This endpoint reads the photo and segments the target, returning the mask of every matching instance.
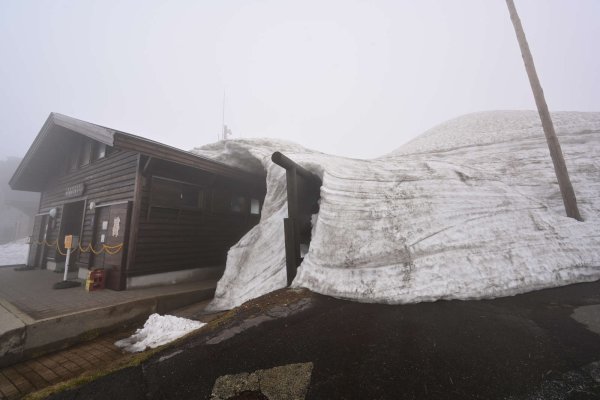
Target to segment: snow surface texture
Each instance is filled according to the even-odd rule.
[[[15,241],[0,245],[0,266],[13,265],[24,264],[26,263],[29,249],[29,245],[26,243],[27,239],[23,238]]]
[[[115,345],[129,352],[140,352],[149,347],[154,348],[158,347],[173,341],[205,325],[204,323],[183,318],[167,315],[162,316],[157,313],[150,315],[143,328],[137,330],[133,335],[128,338],[117,341]]]
[[[314,221],[312,242],[293,284],[327,295],[367,302],[400,303],[454,299],[492,298],[578,282],[600,279],[600,113],[558,112],[552,115],[585,223],[566,218],[561,197],[538,114],[533,111],[499,111],[470,114],[437,126],[391,153],[373,160],[356,160],[322,154],[288,142],[266,139],[243,139],[220,142],[192,150],[197,153],[246,169],[267,172],[267,192],[260,222],[229,250],[224,276],[219,281],[211,309],[229,309],[255,297],[286,286],[283,218],[287,216],[285,170],[271,162],[271,153],[279,151],[322,178],[320,212]]]

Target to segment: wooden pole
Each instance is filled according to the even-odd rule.
[[[521,22],[514,4],[513,0],[506,0],[512,22],[514,27],[529,80],[538,110],[554,167],[566,212],[567,216],[577,220],[582,221],[577,205],[576,197],[570,180],[559,141],[558,141],[540,82],[535,67],[532,55],[529,48]]]

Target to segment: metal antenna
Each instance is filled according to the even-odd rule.
[[[226,139],[226,135],[225,118],[225,91],[224,89],[223,95],[222,114],[222,131],[221,135],[222,135],[221,139],[224,140]]]

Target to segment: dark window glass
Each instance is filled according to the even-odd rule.
[[[152,182],[152,204],[160,206],[178,208],[182,199],[181,188],[181,184],[179,183],[167,180],[155,178]]]
[[[228,192],[218,189],[214,189],[212,197],[212,211],[216,213],[225,213],[229,212],[231,201],[231,196]]]
[[[93,142],[91,141],[84,141],[83,146],[82,144],[81,156],[79,161],[81,166],[83,166],[89,164],[91,160],[91,155]]]
[[[105,157],[106,157],[106,153],[107,145],[103,143],[95,142],[93,150],[93,154],[92,159],[93,161],[101,159]]]
[[[193,186],[185,184],[181,184],[181,205],[185,207],[190,207],[195,208],[198,204],[198,189]]]
[[[194,185],[162,178],[155,177],[152,179],[151,194],[151,205],[166,208],[184,208],[201,209],[204,205],[204,193],[199,187]]]
[[[73,171],[77,169],[78,168],[79,152],[79,146],[76,146],[72,151],[70,155],[69,164],[69,171]]]
[[[245,197],[241,196],[234,196],[231,201],[231,211],[235,213],[246,213],[247,209],[247,205]]]
[[[251,199],[250,206],[250,213],[254,215],[256,215],[260,214],[260,201],[257,199]]]
[[[197,208],[202,209],[204,208],[204,200],[205,202],[204,195],[204,191],[202,190],[198,190],[197,197]]]

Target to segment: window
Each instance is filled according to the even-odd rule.
[[[204,208],[204,201],[205,203],[204,196],[204,191],[200,190],[198,190],[197,203],[197,208],[202,209]]]
[[[228,213],[230,208],[231,200],[231,195],[227,192],[220,189],[215,189],[212,194],[212,198],[211,207],[212,211],[216,213]]]
[[[84,166],[90,163],[91,161],[91,155],[92,151],[93,141],[89,140],[87,140],[83,142],[80,160],[79,161],[80,166]]]
[[[251,199],[250,206],[250,214],[255,215],[259,215],[260,213],[260,201],[257,199]]]
[[[151,205],[160,207],[177,209],[182,208],[191,208],[202,209],[204,201],[204,193],[200,187],[182,182],[165,178],[153,177],[151,189]]]
[[[106,144],[97,142],[95,142],[94,145],[93,153],[92,158],[93,161],[101,159],[107,156],[107,148]]]
[[[74,171],[78,169],[79,153],[80,148],[78,145],[73,147],[70,154],[69,155],[68,171]]]
[[[166,207],[179,208],[182,196],[180,188],[181,184],[177,182],[162,179],[158,178],[154,178],[152,182],[152,205],[162,206]]]
[[[181,184],[181,193],[180,197],[181,201],[181,205],[185,207],[191,207],[195,208],[198,204],[198,189],[193,186],[185,184]]]
[[[245,197],[241,196],[234,196],[231,201],[231,211],[235,213],[246,213],[247,211],[247,206]]]

